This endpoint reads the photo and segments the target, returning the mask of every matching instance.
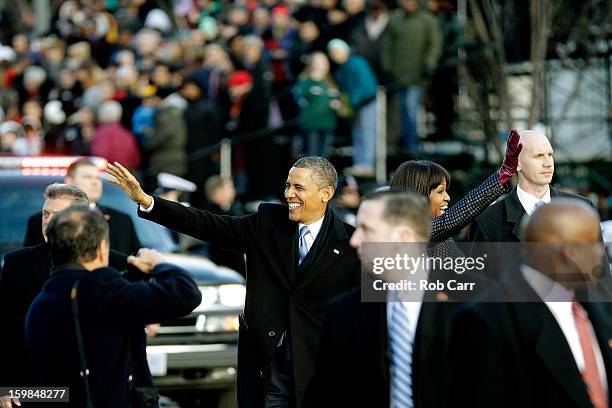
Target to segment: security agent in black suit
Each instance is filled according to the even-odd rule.
[[[525,231],[525,242],[539,244],[527,246],[525,262],[483,301],[473,304],[453,317],[451,333],[452,379],[452,394],[453,406],[475,408],[483,407],[516,408],[609,408],[609,393],[612,388],[612,322],[610,318],[609,299],[591,299],[591,303],[580,300],[586,290],[590,291],[597,279],[598,264],[603,254],[603,248],[599,241],[599,217],[591,207],[578,200],[560,199],[537,209],[531,217]]]
[[[72,206],[56,215],[50,223],[47,230],[49,249],[54,266],[51,276],[33,302],[27,315],[25,327],[26,345],[36,364],[37,385],[44,386],[63,384],[70,387],[70,401],[73,406],[83,406],[88,399],[94,407],[157,407],[157,395],[152,389],[152,379],[147,366],[144,324],[178,318],[191,312],[201,301],[201,294],[191,275],[177,266],[165,263],[163,256],[154,250],[141,249],[136,257],[130,256],[127,261],[144,273],[155,278],[155,282],[129,282],[116,270],[109,266],[108,226],[100,212],[87,206]],[[71,301],[74,297],[78,306],[78,318],[83,347],[83,357],[77,342],[76,328]],[[81,378],[82,370],[88,373]]]
[[[134,177],[117,163],[108,166],[108,172],[117,179],[108,179],[122,188],[140,207],[139,215],[172,229],[230,250],[247,254],[247,292],[245,308],[241,318],[238,352],[238,398],[240,407],[278,407],[297,406],[313,373],[315,355],[326,302],[333,297],[357,285],[359,281],[359,260],[349,243],[352,227],[342,222],[327,205],[333,196],[337,181],[336,171],[328,160],[316,157],[307,157],[297,161],[290,170],[286,182],[285,195],[288,205],[262,204],[257,213],[242,217],[221,216],[145,195]],[[298,231],[304,231],[304,237],[299,239]]]
[[[4,260],[4,264],[0,273],[0,319],[3,329],[3,346],[0,350],[0,359],[3,363],[3,368],[0,372],[0,386],[25,386],[34,384],[35,378],[31,360],[26,351],[24,335],[24,326],[26,314],[33,300],[38,294],[50,275],[51,261],[48,246],[45,242],[36,246],[23,248],[6,254]],[[45,191],[45,201],[42,211],[42,234],[46,240],[45,229],[55,214],[74,204],[89,205],[89,201],[86,194],[76,186],[56,183],[47,187]],[[110,265],[118,270],[123,270],[127,267],[126,255],[111,250],[110,257]]]
[[[518,185],[503,199],[490,206],[475,220],[470,229],[470,242],[520,242],[520,223],[525,214],[530,215],[538,205],[550,202],[552,198],[559,197],[583,199],[586,203],[587,200],[576,195],[563,192],[550,186],[554,172],[554,160],[552,147],[546,136],[538,131],[526,130],[520,132],[520,141],[523,147],[519,156],[518,175]]]
[[[449,302],[450,298],[446,292],[429,291],[419,294],[421,301],[404,302],[409,317],[404,334],[407,338],[404,344],[412,344],[409,356],[394,355],[390,345],[391,306],[396,302],[390,290],[380,302],[361,301],[361,288],[357,288],[332,300],[327,307],[325,322],[322,331],[315,374],[306,392],[304,407],[373,407],[406,406],[439,408],[447,406],[447,340],[449,315],[462,304]],[[385,243],[385,248],[394,243],[412,243],[410,247],[426,241],[431,231],[431,220],[429,208],[425,198],[415,193],[381,192],[365,198],[359,209],[357,217],[357,227],[349,243],[358,250],[363,265],[370,264],[363,244],[374,243]],[[394,375],[409,388],[402,394],[411,401],[394,399]],[[410,368],[393,375],[392,369],[396,359],[412,360]],[[429,281],[436,280],[429,271]]]
[[[101,211],[109,225],[110,231],[110,241],[111,249],[127,254],[135,254],[141,246],[132,221],[127,214],[105,206],[101,206],[96,204],[101,198],[103,193],[103,185],[100,179],[100,172],[96,165],[88,159],[79,159],[74,162],[68,167],[64,182],[78,187],[86,193],[92,205]],[[38,213],[31,216],[28,221],[26,236],[24,242],[24,246],[32,246],[40,244],[44,242],[40,227],[42,220],[42,215]]]
[[[498,279],[505,269],[514,270],[520,261],[518,254],[509,253],[503,245],[492,243],[513,242],[520,242],[520,225],[525,215],[531,215],[537,207],[559,198],[571,198],[580,200],[590,205],[589,200],[574,194],[563,192],[550,186],[554,172],[554,160],[552,146],[545,135],[537,131],[526,130],[519,133],[523,148],[519,156],[518,175],[519,182],[517,187],[502,200],[492,205],[481,214],[473,223],[470,229],[470,239],[474,244],[470,255],[475,256],[480,253],[487,253],[489,257],[486,272],[491,278]],[[603,272],[598,288],[607,294],[612,294],[612,278],[608,267]]]

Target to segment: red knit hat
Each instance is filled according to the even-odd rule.
[[[253,84],[253,77],[248,71],[244,70],[240,70],[233,73],[228,79],[227,83],[228,87],[238,86],[248,84]]]
[[[272,9],[271,13],[272,15],[279,14],[286,16],[287,16],[290,14],[289,9],[285,4],[278,4]]]

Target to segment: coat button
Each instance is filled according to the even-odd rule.
[[[259,370],[257,374],[259,378],[263,378],[263,371],[261,370]]]
[[[268,337],[274,337],[276,335],[275,331],[269,331],[268,335],[270,336]]]

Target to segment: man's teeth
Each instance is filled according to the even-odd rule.
[[[439,209],[444,210],[448,209],[448,206],[444,206]]]
[[[294,209],[300,207],[300,204],[298,203],[288,203],[288,205],[290,209]]]

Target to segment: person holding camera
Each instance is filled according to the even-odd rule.
[[[153,250],[141,249],[136,256],[128,256],[128,263],[140,271],[146,277],[155,279],[130,282],[116,270],[108,266],[109,253],[108,226],[101,212],[84,205],[74,205],[55,215],[47,228],[48,243],[53,265],[51,275],[30,307],[25,324],[26,345],[34,363],[38,386],[70,386],[70,405],[90,407],[157,407],[157,396],[147,364],[144,325],[181,317],[191,312],[201,301],[201,293],[190,274],[176,266],[166,263],[162,255]]]

